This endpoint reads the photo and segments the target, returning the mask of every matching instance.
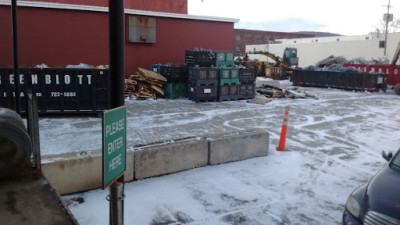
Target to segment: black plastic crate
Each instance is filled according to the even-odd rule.
[[[189,82],[200,80],[217,80],[218,78],[218,72],[219,72],[217,68],[209,67],[189,67],[188,72]]]
[[[245,68],[239,68],[239,80],[241,84],[251,84],[255,82],[256,78],[256,74],[257,72],[255,68],[251,67],[247,67]]]
[[[217,86],[218,84],[218,80],[216,79],[212,80],[189,80],[189,86]]]
[[[224,85],[219,87],[219,94],[220,96],[225,95],[238,95],[239,93],[239,85]]]
[[[240,84],[239,87],[239,94],[244,95],[242,94],[246,95],[251,94],[255,94],[255,84]]]
[[[196,51],[186,51],[185,60],[186,64],[189,66],[196,66],[196,65],[201,67],[203,66],[205,67],[215,65],[215,55],[213,51],[207,50],[200,50]]]
[[[161,66],[164,64],[151,64],[150,66],[150,70],[157,73],[160,73],[161,69]]]
[[[188,78],[188,73],[187,66],[185,65],[164,64],[152,64],[150,68],[151,70],[160,74],[166,78],[168,82],[178,83],[183,82],[187,82]]]
[[[240,84],[239,87],[239,99],[251,99],[255,97],[255,84]]]
[[[218,101],[218,86],[189,86],[189,99],[195,101],[195,102],[206,101]]]
[[[239,85],[221,85],[223,86],[219,86],[219,90],[218,93],[219,101],[226,101],[237,100],[240,98],[239,91]]]

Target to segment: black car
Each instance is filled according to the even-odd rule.
[[[350,195],[346,203],[345,209],[342,222],[345,225],[400,225],[400,148],[394,156],[394,158],[392,153],[387,154],[382,151],[382,155],[389,163],[375,175],[369,182],[358,188]]]

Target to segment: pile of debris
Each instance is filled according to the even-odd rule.
[[[332,55],[327,58],[320,61],[316,64],[317,67],[322,68],[335,64],[343,64],[347,62],[347,61],[344,57],[340,56],[336,57]]]
[[[285,93],[283,89],[272,86],[267,85],[263,85],[263,87],[262,88],[258,88],[257,91],[259,94],[263,95],[268,98],[286,98]]]
[[[261,87],[257,88],[257,92],[267,98],[265,99],[256,98],[248,101],[249,102],[259,104],[263,104],[267,103],[271,101],[275,98],[283,98],[302,99],[309,98],[318,99],[316,96],[309,94],[304,91],[299,90],[301,89],[295,88],[284,89],[271,85],[267,85],[265,84]]]
[[[141,68],[138,68],[138,72],[135,74],[130,76],[129,79],[125,79],[125,97],[129,97],[136,96],[136,100],[146,100],[151,98],[156,99],[162,97],[164,97],[164,93],[163,86],[167,81],[167,79],[161,75],[152,71]]]
[[[307,67],[304,68],[304,70],[317,71],[322,71],[343,72],[360,72],[359,70],[354,67],[344,66],[344,64],[361,64],[365,65],[384,64],[389,64],[389,60],[385,57],[377,59],[367,60],[363,58],[356,58],[349,60],[341,56],[336,57],[332,55],[328,57],[327,58],[320,61],[315,65],[311,65]]]

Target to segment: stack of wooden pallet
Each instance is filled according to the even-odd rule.
[[[138,72],[134,75],[131,75],[125,82],[125,93],[130,96],[135,95],[137,100],[143,100],[151,98],[156,99],[162,97],[164,97],[164,93],[163,86],[167,81],[167,79],[161,75],[152,71],[141,68],[138,68]]]
[[[135,91],[135,88],[137,84],[137,81],[130,79],[125,79],[125,98],[131,97]]]

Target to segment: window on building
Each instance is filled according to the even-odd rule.
[[[128,39],[129,42],[138,43],[156,43],[156,20],[155,18],[140,16],[133,16],[133,15],[128,18],[129,23],[128,32],[129,32]]]
[[[250,34],[246,34],[245,36],[245,40],[248,41],[252,41],[252,35]]]
[[[271,40],[271,36],[267,35],[265,37],[265,41],[270,41]]]
[[[235,49],[236,52],[240,52],[241,50],[240,46],[236,46]]]
[[[236,41],[240,41],[241,39],[241,35],[240,34],[236,34]]]
[[[385,41],[379,41],[379,48],[385,48]]]
[[[262,41],[262,36],[260,35],[255,35],[255,40],[258,41]]]

